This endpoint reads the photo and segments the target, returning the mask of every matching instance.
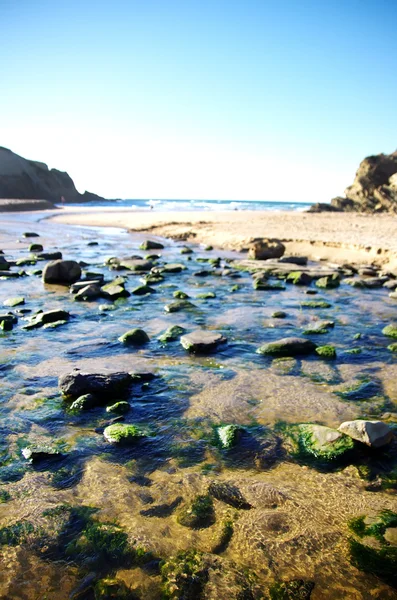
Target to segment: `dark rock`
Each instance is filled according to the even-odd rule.
[[[294,265],[302,266],[306,266],[308,261],[308,257],[304,256],[284,256],[279,259],[279,263],[296,264]]]
[[[134,295],[143,295],[156,293],[156,290],[151,287],[147,285],[143,285],[141,286],[136,287],[138,288],[133,289],[131,293]]]
[[[103,297],[109,299],[113,301],[121,298],[125,298],[130,296],[130,292],[124,288],[124,284],[121,285],[114,282],[105,285],[100,288],[101,294]]]
[[[0,270],[3,271],[8,271],[10,267],[10,265],[8,261],[3,257],[5,256],[0,255]]]
[[[58,251],[54,252],[46,252],[48,253],[43,252],[33,255],[33,259],[38,261],[43,260],[43,261],[48,260],[61,260],[62,258],[62,253]]]
[[[47,324],[54,323],[60,321],[64,322],[69,320],[71,314],[66,311],[62,310],[51,310],[53,311],[42,312],[37,314],[33,316],[27,325],[23,326],[23,329],[29,330],[41,327]]]
[[[36,443],[30,444],[26,447],[21,450],[23,457],[27,460],[31,462],[43,460],[51,458],[58,458],[62,455],[59,448],[53,446],[44,442],[42,443]]]
[[[60,376],[58,384],[61,392],[64,396],[77,398],[86,394],[92,394],[96,395],[101,399],[107,400],[112,396],[122,395],[127,392],[133,380],[132,375],[126,372],[116,372],[107,374],[87,373],[82,372],[75,368],[71,373]]]
[[[295,285],[310,285],[312,281],[312,278],[308,273],[300,271],[295,271],[288,273],[288,274],[286,279],[287,283],[291,283]]]
[[[43,251],[43,247],[41,244],[33,243],[34,244],[30,244],[28,249],[30,253],[31,252],[41,252]]]
[[[327,212],[340,212],[342,209],[330,204],[324,203],[315,203],[306,211],[312,213]]]
[[[56,260],[48,263],[44,268],[42,277],[44,283],[55,283],[68,285],[80,279],[81,275],[81,268],[77,262],[72,260]]]
[[[194,304],[187,300],[178,300],[169,304],[165,305],[164,309],[165,311],[170,313],[177,312],[185,310],[191,310],[197,308]]]
[[[225,337],[218,333],[210,331],[200,330],[196,330],[188,334],[184,335],[180,338],[180,342],[183,348],[193,353],[203,353],[210,352],[216,349],[218,345],[227,341]]]
[[[24,232],[22,235],[22,237],[27,238],[40,237],[40,235],[38,233],[34,232]],[[2,149],[0,149],[0,150],[4,150]]]
[[[326,276],[319,279],[315,282],[316,287],[321,288],[331,289],[339,287],[340,283],[340,276],[336,273],[331,276]]]
[[[167,329],[158,339],[163,343],[169,343],[167,342],[178,340],[183,333],[185,333],[186,329],[180,326],[176,325],[174,325]]]
[[[145,241],[138,247],[142,250],[162,249],[164,249],[164,245],[158,242],[151,240],[147,240]]]
[[[99,285],[91,283],[83,287],[75,294],[74,299],[76,301],[89,301],[97,299],[101,296],[101,291]]]
[[[261,346],[256,352],[261,354],[280,357],[285,356],[294,357],[292,356],[305,355],[314,352],[317,346],[311,341],[303,338],[293,337],[284,338],[274,342],[270,342]]]
[[[127,345],[132,345],[136,346],[138,345],[142,345],[150,341],[149,337],[144,330],[137,328],[128,331],[118,338],[119,341]]]
[[[125,259],[121,259],[119,262],[119,266],[126,269],[136,272],[146,272],[150,271],[153,267],[153,262],[145,260],[141,258],[129,258]]]
[[[252,508],[252,506],[244,497],[238,488],[233,484],[229,482],[212,482],[209,486],[208,491],[214,498],[238,509],[243,509],[247,510]]]
[[[88,410],[98,405],[99,402],[97,397],[93,394],[89,393],[90,394],[85,394],[77,398],[70,406],[70,411],[81,411]]]

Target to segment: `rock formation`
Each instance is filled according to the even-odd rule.
[[[6,148],[0,146],[0,198],[25,200],[32,199],[59,203],[63,195],[65,203],[77,202],[98,201],[105,199],[87,191],[81,194],[77,191],[73,181],[69,175],[56,169],[49,169],[47,165],[43,163],[23,158]]]
[[[361,162],[352,185],[346,188],[345,193],[346,198],[338,197],[332,199],[330,204],[315,204],[308,210],[312,212],[335,211],[366,212],[367,213],[382,212],[397,213],[397,151],[389,155],[381,154],[367,157]]]

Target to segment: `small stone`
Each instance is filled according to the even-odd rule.
[[[186,266],[182,264],[178,263],[171,263],[164,265],[162,268],[163,272],[168,273],[178,273],[184,270],[186,270]]]
[[[317,347],[315,351],[321,358],[328,359],[335,359],[337,356],[335,347],[331,345],[325,345],[323,346]]]
[[[35,444],[31,444],[21,450],[23,457],[27,460],[31,462],[43,460],[50,458],[60,457],[61,453],[59,449],[45,443],[39,443]]]
[[[294,264],[300,266],[306,266],[308,261],[308,257],[304,256],[283,256],[277,261],[280,263]]]
[[[75,295],[74,298],[75,301],[91,301],[96,299],[100,297],[101,293],[100,287],[96,284],[89,284],[80,289]]]
[[[271,316],[272,318],[283,319],[287,317],[287,313],[283,311],[274,311]]]
[[[143,329],[136,328],[126,332],[126,333],[119,337],[118,340],[123,343],[129,345],[142,345],[150,341],[149,337]]]
[[[22,328],[28,330],[38,328],[50,323],[54,323],[60,321],[68,321],[70,317],[70,313],[66,311],[62,310],[51,310],[53,311],[40,312],[33,316],[27,325]]]
[[[86,394],[93,394],[101,399],[108,400],[110,395],[119,397],[128,390],[133,380],[133,376],[126,372],[116,372],[104,374],[96,373],[83,373],[79,369],[75,369],[70,373],[60,376],[58,383],[60,390],[65,397],[76,398]]]
[[[331,289],[339,287],[340,283],[340,278],[339,274],[335,273],[332,275],[323,277],[319,279],[315,282],[316,287],[320,288]]]
[[[272,356],[290,356],[305,355],[314,351],[317,347],[315,343],[307,339],[295,337],[290,337],[288,338],[284,338],[274,342],[270,342],[263,345],[257,349],[256,353]]]
[[[308,453],[313,455],[317,458],[321,458],[329,460],[337,458],[353,448],[354,444],[353,440],[339,431],[328,427],[314,424],[302,424],[298,426],[301,444]]]
[[[330,308],[331,304],[325,301],[321,300],[316,300],[314,301],[304,301],[300,303],[302,307],[311,309]]]
[[[43,329],[55,329],[59,327],[68,323],[68,321],[64,320],[59,320],[57,321],[56,321],[43,325]]]
[[[187,300],[179,300],[166,305],[165,305],[164,309],[165,311],[170,313],[177,312],[185,310],[191,310],[197,308],[194,304]]]
[[[41,237],[35,232],[24,232],[22,235],[22,237],[26,238]]]
[[[181,337],[180,342],[183,348],[193,353],[203,353],[210,352],[216,349],[218,345],[227,341],[225,337],[218,333],[210,331],[200,330],[196,330]]]
[[[70,410],[75,412],[81,411],[88,410],[98,405],[99,402],[97,397],[93,394],[85,394],[77,398],[70,406]]]
[[[134,443],[144,436],[144,434],[139,428],[134,425],[130,425],[121,423],[116,423],[106,427],[103,433],[105,440],[111,443],[115,444],[126,445]]]
[[[186,293],[180,290],[177,290],[173,292],[173,297],[179,299],[185,299],[189,298],[189,295]]]
[[[397,324],[393,323],[388,325],[382,329],[382,334],[389,337],[396,338],[397,338]]]
[[[127,413],[130,409],[131,408],[129,403],[125,401],[119,401],[110,406],[106,407],[106,412],[111,413],[119,414],[123,414]]]
[[[216,298],[216,294],[213,292],[204,292],[206,293],[201,293],[196,296],[197,299],[212,299]]]
[[[392,352],[397,352],[397,343],[393,343],[388,346],[387,347],[388,350]]]
[[[113,301],[122,298],[130,297],[130,293],[124,288],[124,285],[119,285],[112,282],[101,287],[100,290],[102,296],[109,299]]]
[[[41,252],[43,251],[43,247],[41,244],[33,243],[34,244],[30,244],[28,248],[29,252]]]
[[[148,240],[144,241],[139,247],[142,251],[143,250],[164,249],[164,245],[158,242],[152,240]]]
[[[262,291],[282,291],[286,289],[284,285],[280,282],[270,282],[266,279],[264,279],[256,278],[253,283],[253,287],[255,290]]]
[[[310,285],[312,281],[312,278],[308,273],[300,271],[295,271],[288,274],[286,279],[287,283],[291,283],[295,285]]]
[[[26,304],[25,303],[25,298],[21,296],[17,297],[10,298],[8,299],[3,302],[4,305],[9,307],[13,307]]]
[[[174,325],[167,329],[158,339],[163,343],[169,343],[167,342],[178,340],[179,338],[186,330],[185,328],[177,325]]]
[[[345,422],[340,425],[339,430],[343,433],[358,441],[370,446],[377,448],[388,444],[392,439],[394,434],[391,428],[387,424],[379,421],[355,420]]]
[[[190,248],[185,246],[181,248],[180,253],[183,254],[192,254],[193,252],[194,251]]]

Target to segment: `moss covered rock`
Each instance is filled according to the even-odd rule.
[[[237,443],[239,438],[241,434],[241,429],[238,425],[232,424],[228,424],[230,425],[225,425],[217,428],[216,430],[217,436],[219,440],[221,446],[226,449],[233,447]]]
[[[322,358],[330,360],[335,359],[337,356],[335,347],[331,345],[326,345],[315,348],[316,353]]]
[[[145,344],[151,340],[143,329],[138,328],[130,330],[118,338],[119,341],[127,345],[136,345],[136,346]]]
[[[119,401],[107,407],[106,408],[106,412],[120,415],[125,414],[131,409],[130,404],[126,401]]]
[[[190,505],[181,510],[177,517],[178,523],[186,527],[197,529],[207,528],[215,522],[215,515],[212,497],[208,495],[200,495],[196,496]]]
[[[180,326],[176,325],[170,327],[157,339],[163,343],[167,343],[173,341],[178,340],[181,335],[185,333],[186,329]]]
[[[390,324],[384,327],[382,330],[383,335],[394,338],[397,338],[397,324],[393,323],[394,324]]]
[[[314,424],[302,424],[298,426],[298,439],[300,450],[301,450],[317,458],[332,460],[339,457],[354,448],[354,443],[352,439],[339,431],[328,427]]]
[[[340,278],[339,274],[335,273],[334,274],[320,278],[315,283],[316,287],[321,288],[330,289],[339,287],[340,283]]]
[[[278,357],[285,357],[283,356],[291,357],[299,355],[305,355],[314,351],[317,347],[315,343],[307,339],[295,337],[288,338],[283,338],[277,341],[265,344],[258,348],[256,352],[260,354]]]
[[[120,423],[115,423],[105,428],[103,434],[106,440],[110,443],[114,444],[127,445],[133,443],[137,441],[145,435],[137,426],[128,424]]]

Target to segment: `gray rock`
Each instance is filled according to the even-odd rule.
[[[394,434],[391,428],[386,424],[380,421],[355,420],[345,422],[340,425],[339,431],[364,444],[377,448],[388,444],[392,439]]]
[[[92,373],[82,373],[79,369],[75,369],[70,373],[60,376],[58,384],[61,392],[64,396],[77,398],[86,394],[92,394],[96,395],[101,399],[109,400],[109,395],[115,395],[117,396],[126,392],[133,380],[132,375],[126,372],[115,372],[106,374]]]
[[[294,264],[300,266],[306,266],[309,259],[305,256],[284,256],[279,259],[279,263],[283,263]]]
[[[164,248],[164,245],[161,243],[151,240],[146,240],[141,244],[139,248],[142,250],[162,249]]]
[[[62,253],[58,251],[54,252],[49,252],[45,253],[43,252],[36,254],[33,255],[33,259],[38,260],[43,260],[41,261],[48,260],[61,260],[62,258]]]
[[[101,291],[99,285],[95,284],[89,284],[82,288],[75,294],[74,299],[76,301],[87,301],[94,300],[100,297]]]
[[[145,260],[141,258],[131,259],[121,259],[119,262],[119,266],[126,269],[133,271],[143,272],[147,272],[151,270],[153,266],[153,262]]]
[[[130,296],[130,294],[124,287],[124,285],[115,284],[114,282],[101,286],[100,291],[102,296],[113,301],[120,298],[125,298]]]
[[[289,337],[287,338],[283,338],[277,341],[265,344],[258,348],[256,352],[260,354],[275,356],[290,356],[305,355],[315,351],[316,347],[316,344],[310,340],[296,337]]]
[[[70,313],[66,311],[62,310],[53,310],[50,311],[38,313],[32,317],[30,321],[27,325],[23,326],[23,329],[29,330],[41,327],[47,324],[54,323],[60,321],[68,321],[70,317]]]
[[[194,304],[187,300],[178,300],[176,301],[165,305],[164,309],[165,311],[170,313],[177,312],[185,310],[191,310],[197,307]]]
[[[81,267],[76,261],[68,260],[56,260],[48,263],[44,268],[42,277],[44,283],[53,283],[66,284],[68,285],[80,279],[81,275]]]
[[[179,339],[182,334],[187,330],[183,327],[176,325],[175,325],[170,327],[157,339],[163,343],[167,343]]]
[[[205,353],[215,350],[220,343],[224,343],[228,340],[220,334],[215,332],[202,330],[196,330],[188,334],[184,335],[180,338],[180,342],[183,348],[193,353]]]

